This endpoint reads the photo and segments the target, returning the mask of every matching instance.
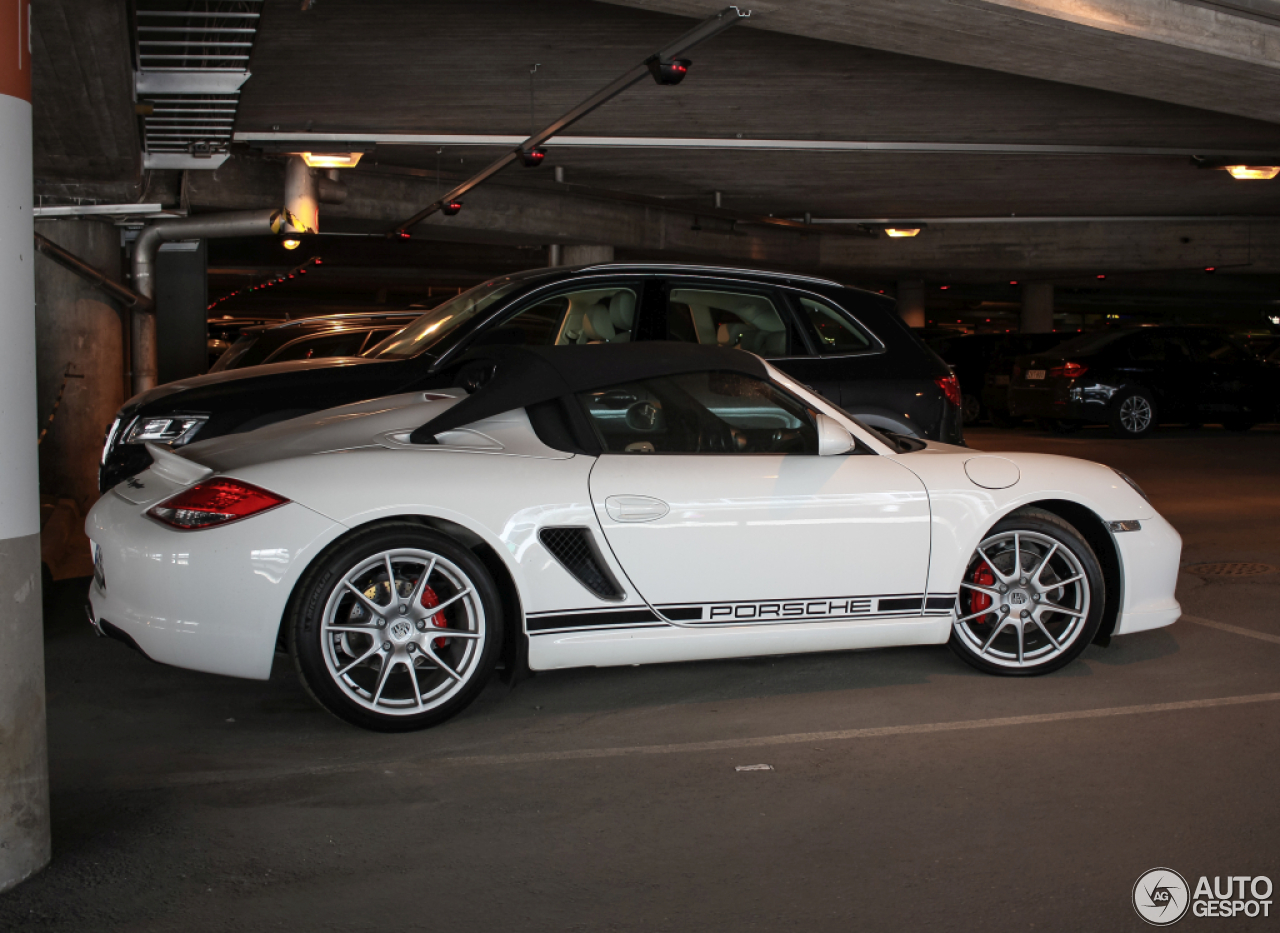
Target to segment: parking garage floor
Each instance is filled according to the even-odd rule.
[[[1056,674],[1029,680],[984,677],[940,647],[542,674],[511,689],[495,683],[468,712],[436,730],[401,736],[361,733],[310,704],[283,658],[269,683],[238,681],[153,665],[115,642],[93,639],[80,606],[85,580],[64,581],[50,594],[46,624],[54,863],[0,900],[0,928],[17,931],[426,930],[1145,930],[1129,899],[1137,876],[1160,865],[1186,876],[1280,875],[1280,809],[1275,792],[1280,718],[1280,572],[1238,578],[1180,577],[1184,619],[1171,628],[1117,639]],[[1131,474],[1184,536],[1184,562],[1243,561],[1280,566],[1280,427],[1234,436],[1217,429],[1164,429],[1149,441],[1115,441],[1098,429],[1067,436],[979,428],[969,433],[976,449],[1056,452],[1101,460]],[[1270,929],[1280,922],[1269,919],[1184,917],[1180,928]]]

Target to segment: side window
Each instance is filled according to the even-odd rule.
[[[1244,351],[1229,340],[1216,334],[1204,333],[1194,333],[1190,338],[1198,347],[1201,354],[1208,359],[1217,362],[1239,362],[1248,358]]]
[[[627,287],[609,287],[563,293],[545,298],[528,307],[480,338],[481,343],[532,345],[538,346],[630,342],[636,320],[637,292]]]
[[[647,380],[580,394],[579,398],[606,452],[636,454],[716,454],[791,453],[817,454],[817,435],[812,411],[767,382],[737,373],[703,372]]]
[[[273,363],[296,360],[357,355],[360,351],[365,335],[363,331],[348,333],[342,333],[301,339],[285,346],[268,358],[267,362]]]
[[[815,343],[820,354],[838,354],[863,352],[874,348],[875,344],[869,335],[843,313],[823,302],[804,296],[796,296],[804,320],[808,323],[815,338]]]
[[[1129,358],[1136,362],[1163,362],[1166,358],[1166,347],[1163,339],[1147,334],[1140,334],[1131,340],[1129,346]]]
[[[790,355],[792,339],[785,320],[771,300],[763,295],[696,288],[673,288],[669,293],[667,307],[667,339],[738,348],[767,357]]]

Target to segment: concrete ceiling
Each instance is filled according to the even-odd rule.
[[[820,152],[555,148],[540,170],[513,168],[470,196],[458,218],[433,217],[416,232],[428,240],[475,241],[513,249],[557,242],[605,242],[634,257],[735,261],[844,275],[990,280],[1163,270],[1171,275],[1222,266],[1215,290],[1231,275],[1280,274],[1280,181],[1250,183],[1191,166],[1191,152],[1280,153],[1280,17],[1280,5],[1263,0],[1215,3],[1172,0],[862,0],[767,0],[745,22],[695,49],[689,79],[670,89],[643,82],[572,127],[573,135],[1123,147],[1166,150],[1163,154]],[[267,0],[235,126],[240,133],[521,134],[565,111],[723,4],[701,0],[323,0],[306,12],[296,0]],[[195,211],[278,205],[280,166],[244,147],[218,172],[141,173],[131,95],[128,21],[110,0],[47,0],[36,6],[36,165],[42,193],[133,200],[142,194]],[[403,219],[502,151],[496,148],[380,145],[345,179],[354,194],[346,206],[322,208],[322,230],[374,232]],[[804,234],[734,224],[710,215],[715,191],[724,207],[745,214],[826,219],[982,219],[966,224],[931,223],[914,241],[885,241],[818,224]],[[563,165],[569,185],[556,184],[549,165]]]

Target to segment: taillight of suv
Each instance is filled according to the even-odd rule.
[[[1075,378],[1084,375],[1088,369],[1088,365],[1077,362],[1067,362],[1059,366],[1055,366],[1048,369],[1046,374],[1048,378],[1062,377],[1063,378]]]
[[[957,377],[953,374],[943,377],[936,377],[935,383],[950,403],[957,407],[961,407],[961,392]]]

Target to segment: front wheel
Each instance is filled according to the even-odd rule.
[[[984,413],[981,401],[977,396],[967,393],[962,394],[961,412],[963,424],[967,426],[975,424],[980,420]]]
[[[1071,524],[1048,512],[1026,508],[1011,514],[993,527],[969,561],[958,597],[956,615],[949,643],[954,652],[975,668],[990,673],[1011,676],[1039,675],[1056,670],[1077,657],[1094,638],[1102,621],[1104,586],[1100,565],[1091,547]]]
[[[421,729],[443,722],[470,704],[484,687],[496,666],[502,640],[502,614],[495,584],[486,569],[471,551],[446,536],[414,524],[396,522],[354,536],[320,559],[303,578],[289,618],[289,647],[304,686],[318,702],[341,719],[370,730],[392,732]]]

